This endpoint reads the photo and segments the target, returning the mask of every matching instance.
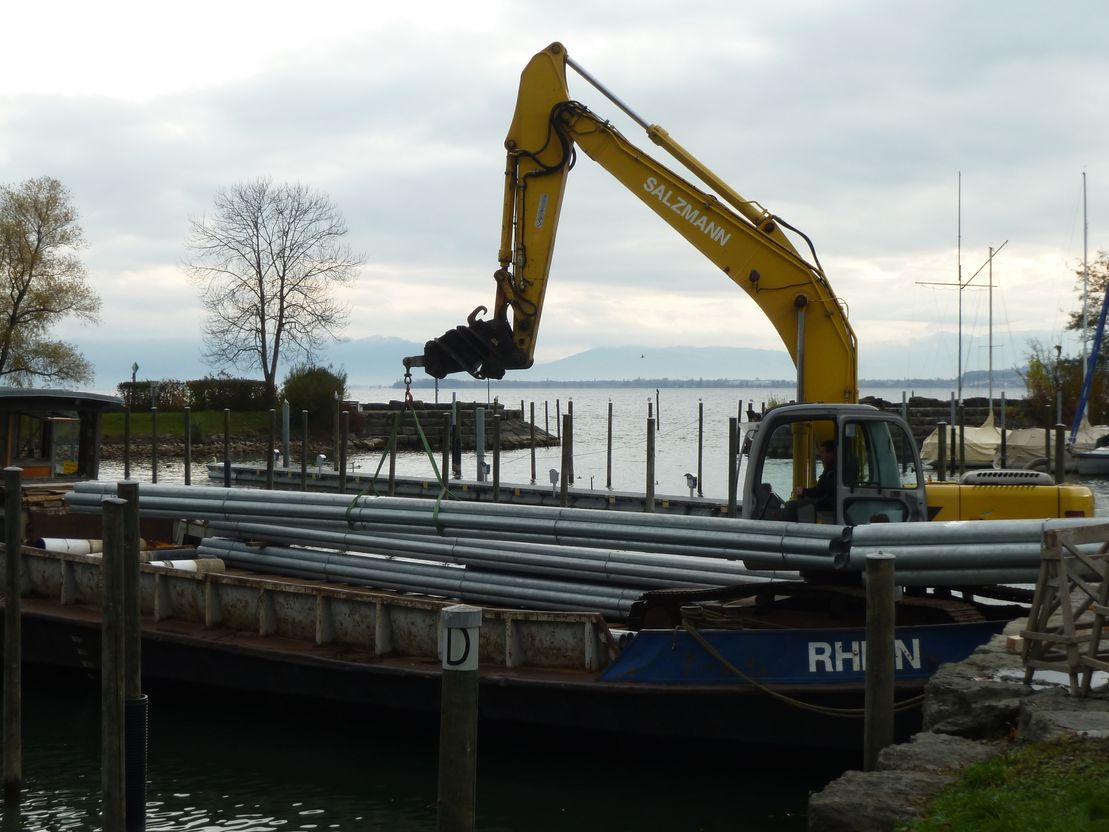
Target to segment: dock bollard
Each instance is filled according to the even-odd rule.
[[[867,555],[865,568],[866,586],[866,640],[865,661],[864,736],[864,771],[872,771],[876,769],[879,752],[893,742],[895,593],[895,558],[893,554],[879,552]]]
[[[475,829],[478,691],[479,671],[479,639],[482,615],[481,607],[460,604],[445,607],[440,615],[443,630],[441,714],[438,783],[438,832],[471,832]]]
[[[4,469],[5,565],[4,574],[5,578],[4,591],[6,596],[3,668],[3,779],[4,803],[9,805],[5,814],[13,814],[12,805],[19,803],[22,784],[21,685],[22,644],[21,637],[21,598],[22,576],[23,514],[21,480],[22,468],[8,466]]]

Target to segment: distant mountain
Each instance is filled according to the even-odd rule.
[[[539,364],[527,371],[527,380],[573,381],[649,379],[715,379],[719,378],[776,380],[794,378],[796,369],[786,351],[736,347],[689,347],[681,346],[660,348],[639,346],[593,348],[557,361]]]
[[[507,380],[520,383],[661,380],[699,380],[790,381],[796,376],[794,367],[786,351],[735,347],[664,347],[626,346],[593,348],[556,361],[539,363],[528,370],[509,373]],[[139,380],[188,379],[201,378],[214,372],[203,362],[199,337],[192,339],[183,338],[84,340],[77,345],[95,367],[95,391],[114,392],[118,383],[130,379],[132,364],[139,364],[136,376]],[[422,353],[423,343],[393,337],[372,336],[331,344],[322,352],[318,363],[346,371],[351,388],[388,386],[400,381],[403,375],[402,358]],[[1024,388],[1014,371],[994,371],[994,390]],[[964,377],[964,387],[986,386],[985,372],[971,371]],[[470,380],[468,375],[458,374],[450,378],[457,383]],[[869,381],[893,376],[869,375]],[[281,380],[289,369],[286,365],[278,374]],[[417,381],[427,378],[420,370],[416,372]]]

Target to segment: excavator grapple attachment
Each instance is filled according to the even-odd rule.
[[[451,373],[464,371],[478,379],[501,379],[508,369],[525,369],[533,363],[514,346],[510,328],[506,322],[497,319],[479,320],[476,316],[485,309],[481,306],[469,317],[466,325],[461,325],[425,343],[423,355],[405,359],[405,367],[423,366],[428,375],[441,380]]]

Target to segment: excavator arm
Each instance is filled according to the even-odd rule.
[[[567,175],[573,166],[577,148],[586,153],[750,295],[774,326],[798,368],[797,400],[849,404],[857,401],[857,342],[845,312],[812,251],[812,263],[806,262],[783,231],[783,226],[799,234],[779,218],[740,196],[669,137],[665,130],[640,119],[569,58],[561,44],[556,43],[534,56],[522,73],[516,109],[505,144],[507,152],[501,240],[492,313],[479,306],[463,325],[426,344],[424,355],[405,360],[406,366],[422,366],[435,378],[463,370],[478,378],[502,378],[506,370],[531,367],[551,265]],[[608,122],[568,96],[566,65],[571,65],[642,126],[653,141],[681,163],[710,190],[691,183],[629,142]]]

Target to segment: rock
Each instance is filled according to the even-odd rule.
[[[1005,632],[997,636],[962,662],[942,666],[927,684],[923,712],[923,726],[926,731],[950,734],[977,739],[1004,738],[1014,733],[1019,719],[1021,702],[1032,690],[1023,684],[1023,668],[1020,655],[1006,652],[1005,643],[1011,627],[1015,633],[1025,626],[1026,618],[1006,626]]]
[[[975,741],[961,737],[924,732],[916,735],[909,742],[888,747],[878,755],[878,770],[870,772],[850,771],[810,797],[808,817],[810,832],[861,832],[868,830],[887,832],[900,822],[919,816],[933,797],[950,783],[964,766],[995,756],[1004,748],[1004,743]]]
[[[972,740],[963,737],[929,732],[922,732],[913,736],[909,742],[889,746],[879,753],[877,764],[878,770],[915,770],[935,772],[951,772],[970,764],[991,758],[1001,752],[1005,746],[1005,742]]]
[[[867,772],[849,771],[809,798],[808,832],[889,832],[898,823],[918,816],[931,798],[951,782],[953,775],[948,772],[891,770]]]
[[[1109,698],[1104,694],[1092,695],[1086,698],[1074,698],[1064,689],[1056,688],[1037,692],[1025,701],[1021,710],[1019,724],[1019,734],[1022,740],[1034,742],[1076,736],[1095,738],[1109,737]]]

